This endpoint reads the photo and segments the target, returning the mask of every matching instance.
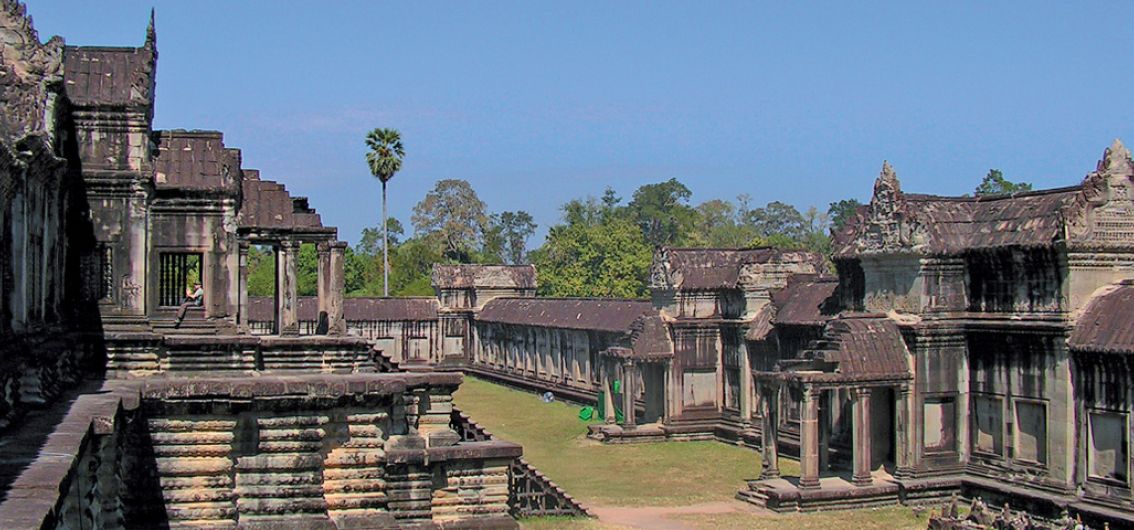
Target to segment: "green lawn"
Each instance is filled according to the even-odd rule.
[[[698,503],[730,501],[745,482],[759,475],[760,463],[758,452],[717,442],[673,442],[627,445],[605,445],[586,438],[586,424],[577,418],[579,406],[559,402],[545,404],[536,396],[467,376],[455,396],[455,404],[498,438],[523,444],[526,459],[576,498],[591,506],[685,506]],[[673,515],[669,517],[693,528],[775,530],[786,528],[880,530],[923,530],[927,519],[915,517],[909,508],[896,506],[889,508],[797,514],[763,514],[741,513]],[[554,517],[521,520],[522,527],[536,530],[581,529],[615,530],[620,528],[594,520]],[[783,475],[798,476],[798,461],[781,457],[780,468]]]
[[[556,402],[546,405],[536,395],[518,391],[467,376],[455,396],[455,405],[499,438],[523,444],[525,458],[576,498],[591,504],[627,506],[660,505],[682,505],[731,499],[746,481],[757,477],[760,469],[759,454],[754,451],[717,442],[680,442],[620,445],[605,445],[586,438],[586,423],[577,418],[579,406]],[[781,458],[781,470],[786,476],[798,472],[798,462]]]

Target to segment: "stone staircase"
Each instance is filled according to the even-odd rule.
[[[256,356],[258,339],[250,336],[224,336],[198,334],[166,336],[164,340],[164,353],[161,360],[161,369],[168,372],[252,371],[257,368]]]
[[[516,458],[512,463],[509,470],[508,504],[510,514],[515,518],[541,516],[596,517],[591,511],[522,458]],[[455,407],[453,407],[450,426],[457,432],[463,442],[489,441],[493,440],[492,434]]]

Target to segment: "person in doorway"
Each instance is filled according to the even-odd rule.
[[[177,311],[176,318],[175,327],[179,327],[184,318],[187,311],[190,307],[199,307],[203,306],[203,302],[204,292],[201,283],[195,283],[192,290],[187,290],[185,299]]]

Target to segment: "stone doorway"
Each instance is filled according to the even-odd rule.
[[[895,471],[896,453],[896,436],[898,431],[895,421],[895,396],[893,387],[875,388],[870,394],[871,422],[871,469],[876,470],[882,467],[891,474]]]
[[[639,365],[643,382],[643,395],[645,404],[644,413],[639,423],[653,423],[663,421],[666,401],[665,380],[665,365],[653,363]]]

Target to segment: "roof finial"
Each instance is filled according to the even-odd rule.
[[[884,161],[881,172],[875,183],[872,202],[886,203],[891,204],[900,199],[901,193],[900,183],[894,170],[888,161]]]
[[[1097,169],[1098,173],[1105,173],[1114,176],[1128,177],[1134,174],[1134,161],[1131,160],[1131,153],[1117,137],[1113,142],[1111,146],[1104,151],[1103,158],[1099,162]]]
[[[151,13],[147,31],[145,47],[152,49],[156,46],[155,12],[155,8],[151,7]]]

